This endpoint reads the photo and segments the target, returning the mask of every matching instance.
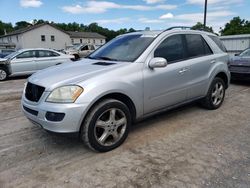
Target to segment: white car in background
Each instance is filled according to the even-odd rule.
[[[18,76],[23,75],[29,75],[39,70],[41,70],[51,66],[72,62],[72,59],[74,59],[74,56],[61,53],[54,50],[48,49],[39,48],[35,48],[33,49],[23,49],[15,52],[9,55],[4,58],[0,58],[0,81],[2,81],[10,77]]]
[[[95,51],[96,47],[94,45],[90,44],[76,44],[74,45],[65,51],[66,54],[73,55],[76,61],[77,60],[79,59],[87,56],[94,51]]]

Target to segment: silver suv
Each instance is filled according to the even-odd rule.
[[[211,110],[219,108],[223,102],[226,90],[229,85],[230,75],[227,65],[229,58],[216,35],[200,31],[171,29],[163,31],[146,31],[136,32],[119,36],[97,50],[86,58],[78,62],[52,67],[36,73],[29,78],[22,97],[22,107],[25,115],[34,123],[49,131],[60,133],[66,133],[79,132],[81,138],[87,146],[94,150],[102,152],[111,150],[122,144],[128,135],[131,124],[148,116],[194,101],[199,100],[204,107]]]

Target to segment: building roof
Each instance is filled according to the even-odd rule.
[[[223,39],[237,39],[250,38],[250,34],[243,34],[239,35],[235,35],[221,36],[218,38]]]
[[[29,26],[28,27],[17,30],[16,30],[5,35],[0,36],[0,38],[10,36],[21,34],[29,31],[40,27],[46,25],[48,25],[55,28],[56,29],[61,31],[68,35],[72,38],[98,38],[105,39],[106,37],[97,33],[93,32],[79,32],[65,31],[52,24],[48,23],[42,23],[40,24]]]
[[[97,38],[106,39],[106,37],[98,33],[92,32],[77,32],[67,31],[67,32],[70,36],[72,38]]]
[[[46,25],[48,25],[55,28],[56,29],[61,31],[65,33],[65,34],[69,34],[68,33],[52,24],[46,23],[42,23],[40,24],[29,26],[28,27],[13,31],[13,32],[8,33],[5,35],[0,36],[0,38],[10,36],[21,34],[29,31],[40,27]]]

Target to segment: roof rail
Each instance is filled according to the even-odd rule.
[[[191,27],[183,26],[173,26],[175,27],[171,27],[165,30],[166,31],[172,30],[175,29],[179,29],[177,28],[182,29],[184,30],[189,29],[190,31]]]

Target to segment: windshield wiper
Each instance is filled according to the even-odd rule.
[[[99,56],[101,57],[96,57],[96,59],[108,60],[113,61],[117,61],[119,60],[115,59],[103,56]]]

